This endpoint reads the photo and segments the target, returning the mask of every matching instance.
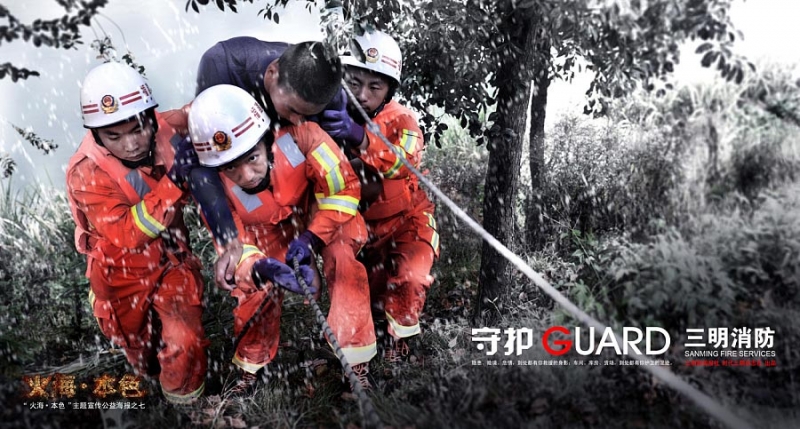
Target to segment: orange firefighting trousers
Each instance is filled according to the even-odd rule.
[[[341,225],[334,237],[321,251],[324,272],[329,290],[331,304],[327,320],[345,356],[350,364],[358,364],[368,362],[377,353],[375,332],[370,307],[370,294],[367,273],[364,267],[356,258],[367,237],[366,227],[361,217],[357,216]]]
[[[368,270],[373,308],[385,314],[374,314],[375,319],[387,317],[389,334],[396,338],[407,338],[420,333],[419,317],[424,306],[427,293],[433,281],[430,271],[438,252],[438,235],[433,217],[433,205],[428,202],[404,213],[385,219],[369,222],[370,242],[363,250],[360,258]]]
[[[169,263],[158,269],[135,269],[104,266],[94,260],[91,269],[90,283],[93,290],[118,291],[101,299],[90,293],[94,314],[103,334],[124,349],[129,362],[139,374],[156,375],[159,369],[153,367],[154,355],[160,342],[163,346],[156,356],[160,369],[159,381],[166,399],[175,403],[189,403],[203,394],[207,363],[205,349],[208,345],[202,326],[202,298],[203,282],[196,259],[176,265]],[[155,311],[161,322],[160,338],[154,335],[152,315]]]
[[[231,292],[231,296],[237,299],[238,304],[234,311],[234,335],[238,337],[247,323],[252,319],[252,323],[238,344],[232,362],[247,372],[255,373],[273,359],[277,353],[280,337],[280,326],[281,308],[284,290],[269,282],[259,287],[252,277],[252,267],[257,260],[266,256],[283,261],[289,244],[296,231],[291,221],[284,221],[279,224],[266,227],[259,227],[253,235],[258,248],[264,254],[256,254],[243,260],[236,268],[236,288]],[[265,299],[269,299],[258,313],[259,308]]]
[[[375,334],[370,312],[367,274],[362,264],[357,261],[355,256],[366,238],[366,230],[362,221],[358,217],[341,225],[329,244],[320,251],[331,300],[328,322],[349,362],[355,364],[369,361],[376,353]],[[283,261],[290,242],[297,233],[289,220],[271,228],[260,228],[253,234],[258,247],[264,254],[248,258],[237,267],[237,287],[231,294],[239,301],[234,313],[234,333],[237,337],[251,318],[256,317],[237,347],[233,362],[245,371],[255,373],[275,357],[279,343],[281,307],[284,291],[269,283],[259,289],[251,277],[252,265],[261,257],[267,256]],[[269,300],[257,315],[258,308],[269,294]]]

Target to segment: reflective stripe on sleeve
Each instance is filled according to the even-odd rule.
[[[131,207],[131,211],[136,225],[143,233],[152,238],[157,238],[160,232],[167,228],[150,216],[145,207],[144,201],[142,201]]]
[[[400,142],[400,146],[404,149],[407,154],[413,154],[415,150],[418,137],[418,135],[416,132],[406,129],[402,129],[402,136]]]
[[[330,192],[330,196],[338,193],[344,189],[345,185],[344,179],[341,172],[339,165],[338,165],[326,174],[326,179]]]
[[[432,214],[427,212],[423,212],[424,214],[428,219],[428,226],[434,229],[437,229],[437,226],[436,221]]]
[[[323,167],[326,173],[330,171],[338,165],[340,161],[338,157],[337,157],[326,143],[323,143],[315,149],[312,153],[312,155]]]
[[[402,163],[399,158],[396,158],[395,163],[388,169],[384,172],[381,173],[387,178],[390,179],[395,178],[403,164]]]
[[[267,256],[256,247],[257,246],[251,245],[243,245],[243,252],[241,257],[237,264],[237,267],[244,261],[251,256],[256,255],[260,255],[264,257]]]
[[[320,210],[325,210],[338,211],[355,216],[357,212],[359,200],[356,198],[349,196],[334,195],[326,197],[320,193],[315,194],[318,204]]]
[[[431,228],[433,232],[430,243],[437,255],[439,251],[439,244],[440,238],[438,232],[436,231],[437,227],[436,221],[433,215],[427,212],[423,212],[425,216],[426,216],[428,220],[428,224],[427,226]]]
[[[89,291],[88,298],[92,315],[94,315],[94,308],[96,300],[96,296],[92,290],[90,289]],[[100,320],[98,317],[94,316],[94,318],[99,328],[102,330],[102,326],[101,325]]]
[[[326,143],[323,143],[312,152],[312,155],[323,168],[326,173],[325,177],[329,191],[329,195],[334,195],[341,191],[345,186],[345,182],[339,166],[340,160],[334,153]]]

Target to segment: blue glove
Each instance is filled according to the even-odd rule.
[[[321,245],[322,241],[310,231],[306,231],[292,241],[289,245],[286,257],[287,264],[293,267],[293,261],[296,258],[301,266],[310,266],[313,256],[313,251]]]
[[[296,277],[293,269],[277,260],[273,258],[264,258],[257,261],[253,266],[253,276],[259,286],[267,280],[280,287],[292,292],[299,294],[303,294],[304,292]],[[312,294],[316,293],[316,288],[311,286],[314,278],[314,273],[310,266],[301,266],[300,270],[302,277]]]
[[[178,186],[183,188],[188,179],[192,169],[200,165],[198,158],[190,139],[188,137],[180,139],[174,137],[171,142],[173,146],[175,153],[173,164],[167,174],[171,181]]]
[[[342,90],[322,112],[318,115],[317,119],[319,126],[335,139],[342,140],[350,147],[356,147],[360,146],[363,140],[365,133],[364,127],[353,121],[347,110],[346,96]]]

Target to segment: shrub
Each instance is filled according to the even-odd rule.
[[[608,289],[618,291],[609,297],[618,313],[617,321],[634,321],[639,324],[663,326],[673,332],[680,333],[687,328],[702,325],[715,326],[731,320],[738,287],[730,278],[724,265],[716,256],[702,253],[689,241],[685,239],[674,228],[656,237],[653,242],[645,244],[632,243],[623,247],[609,268],[609,273],[615,278]]]
[[[570,241],[563,234],[576,230],[597,234],[604,232],[626,230],[636,233],[645,229],[655,217],[672,217],[672,192],[682,181],[680,162],[681,148],[674,137],[660,135],[656,132],[645,132],[632,123],[622,126],[608,122],[603,124],[575,116],[566,116],[558,122],[548,136],[546,150],[546,168],[542,190],[533,213],[538,213],[544,221],[539,232],[539,242],[556,242],[558,249],[571,251]]]
[[[714,380],[715,386],[745,401],[786,407],[797,405],[798,396],[785,394],[792,388],[790,376],[800,368],[800,353],[792,345],[800,341],[800,331],[795,322],[800,304],[800,268],[796,262],[800,257],[800,184],[790,184],[775,192],[762,194],[754,204],[743,199],[730,197],[720,204],[709,207],[706,213],[693,217],[679,227],[668,227],[645,243],[635,243],[620,238],[595,241],[592,237],[576,233],[570,238],[578,249],[572,255],[574,279],[560,282],[560,287],[573,301],[593,314],[618,326],[661,326],[669,331],[673,339],[682,338],[688,328],[730,327],[771,327],[775,332],[774,348],[779,365],[766,371],[724,370],[735,372],[736,381]],[[756,386],[769,384],[769,389],[744,389],[744,386]]]
[[[473,232],[462,224],[451,210],[429,193],[436,204],[436,216],[441,248],[439,260],[433,266],[432,273],[437,280],[430,291],[426,303],[425,314],[452,317],[466,317],[469,313],[470,303],[477,284],[481,239]],[[477,146],[474,140],[458,126],[451,126],[439,141],[441,146],[427,145],[423,163],[424,169],[431,181],[470,216],[480,222],[482,218],[483,190],[488,153],[485,147]]]
[[[607,241],[600,244],[577,233],[572,238],[578,248],[572,255],[578,266],[578,279],[588,284],[603,286],[601,299],[616,311],[616,320],[659,324],[678,332],[701,322],[715,324],[733,323],[742,308],[766,309],[800,305],[800,269],[795,262],[800,258],[800,199],[797,195],[800,185],[793,184],[777,193],[762,195],[760,205],[748,210],[734,203],[732,211],[724,212],[717,210],[695,217],[680,228],[670,227],[646,243],[634,243],[623,240]]]

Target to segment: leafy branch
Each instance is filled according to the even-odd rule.
[[[224,12],[226,6],[235,13],[239,12],[236,10],[237,0],[215,0],[215,4],[220,10]],[[200,13],[199,5],[205,6],[209,4],[211,0],[187,0],[185,9],[188,13],[190,6],[196,13]],[[242,0],[249,3],[253,3],[253,0]]]
[[[77,2],[76,0],[56,0],[69,13],[59,18],[49,20],[35,19],[31,25],[22,24],[5,6],[0,5],[0,19],[4,19],[8,22],[0,26],[0,44],[13,42],[20,39],[26,42],[32,43],[35,47],[47,46],[56,48],[71,49],[82,43],[80,31],[80,25],[89,26],[92,18],[97,14],[99,9],[107,5],[107,0],[93,0]],[[0,80],[7,75],[14,81],[32,76],[39,76],[38,72],[16,67],[9,63],[1,65]]]
[[[14,124],[10,124],[15,131],[25,140],[33,146],[44,153],[47,154],[58,148],[58,145],[53,143],[53,140],[44,139],[42,138],[32,131],[28,131]],[[2,153],[0,156],[0,174],[2,174],[2,178],[10,178],[16,170],[16,161],[7,153]]]
[[[20,79],[26,79],[30,76],[38,76],[41,74],[36,71],[23,68],[16,68],[13,64],[9,63],[0,64],[0,79],[2,79],[9,75],[13,83]]]
[[[102,59],[106,62],[117,61],[117,51],[113,44],[112,39],[108,36],[106,36],[102,39],[95,39],[90,46],[98,53],[97,59]],[[134,69],[143,76],[146,76],[145,71],[145,67],[137,63],[133,54],[129,49],[121,58],[122,61]]]
[[[53,143],[53,140],[49,140],[41,138],[37,134],[32,131],[28,131],[24,129],[13,124],[11,125],[14,129],[23,139],[27,141],[32,145],[46,154],[51,152],[58,148],[58,145]]]
[[[3,178],[8,178],[13,174],[16,169],[16,163],[8,154],[4,153],[0,155],[0,171],[2,171]]]

